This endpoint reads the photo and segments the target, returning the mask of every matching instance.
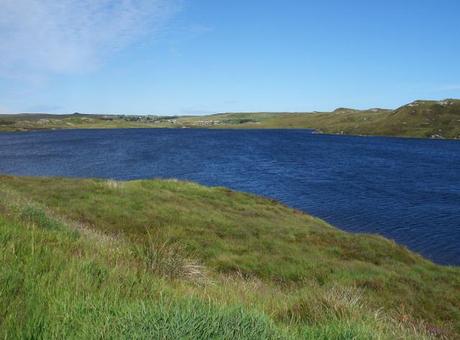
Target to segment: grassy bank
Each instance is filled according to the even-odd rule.
[[[136,338],[155,337],[178,338],[338,338],[454,338],[460,334],[460,270],[434,264],[390,241],[378,236],[349,234],[338,230],[320,220],[266,199],[221,188],[211,188],[185,182],[152,180],[125,182],[55,178],[29,178],[2,176],[0,180],[0,338],[54,338],[75,337],[92,338],[125,337]]]
[[[315,129],[320,132],[338,134],[394,136],[430,138],[441,138],[460,139],[460,100],[449,99],[441,101],[417,101],[403,106],[395,110],[378,109],[360,110],[341,108],[331,112],[295,113],[228,113],[204,116],[187,117],[121,116],[84,115],[80,114],[58,116],[54,115],[0,115],[0,131],[22,131],[42,129],[99,128],[230,128],[246,129],[275,128],[306,128]]]

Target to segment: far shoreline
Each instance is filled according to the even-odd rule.
[[[342,108],[329,112],[244,112],[221,113],[199,116],[122,115],[109,115],[76,113],[55,115],[43,113],[11,114],[0,115],[0,132],[9,131],[26,131],[68,129],[99,129],[122,128],[190,128],[213,129],[307,129],[319,134],[358,136],[370,136],[456,140],[460,139],[460,99],[446,99],[441,101],[425,100],[418,100],[402,106],[394,110],[377,108],[362,110]]]
[[[175,126],[162,127],[144,126],[134,126],[132,127],[129,126],[125,127],[89,127],[51,128],[53,127],[45,128],[17,129],[13,130],[0,130],[0,134],[9,133],[47,132],[56,131],[86,131],[123,130],[149,130],[147,129],[156,130],[181,130],[185,129],[202,130],[224,130],[231,131],[229,130],[253,131],[286,130],[311,131],[311,134],[317,135],[334,136],[355,137],[378,138],[386,138],[410,140],[427,140],[450,141],[458,141],[460,138],[446,138],[444,137],[440,138],[415,136],[393,135],[367,134],[353,134],[343,133],[323,132],[313,128],[291,127],[232,127],[228,126],[218,127],[184,126],[179,127]]]

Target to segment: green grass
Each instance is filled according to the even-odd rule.
[[[118,248],[114,245],[91,242],[86,238],[64,231],[54,232],[39,226],[19,224],[0,217],[0,237],[2,270],[0,274],[0,338],[52,339],[77,338],[91,339],[110,338],[168,338],[172,339],[185,338],[193,339],[202,338],[281,338],[287,333],[277,328],[269,318],[261,313],[253,313],[242,307],[223,307],[188,296],[178,297],[166,283],[133,264],[126,263],[129,249]]]
[[[187,182],[151,180],[124,182],[86,179],[32,178],[0,176],[0,338],[249,338],[309,338],[330,339],[369,338],[382,339],[435,337],[454,338],[460,334],[460,269],[436,265],[380,236],[344,233],[322,221],[270,200],[221,188],[210,188]]]

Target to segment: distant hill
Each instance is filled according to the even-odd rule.
[[[448,99],[439,101],[418,100],[394,110],[375,108],[364,110],[359,110],[347,108],[339,108],[331,112],[295,113],[237,113],[223,114],[182,120],[196,126],[197,122],[213,122],[212,127],[229,128],[312,128],[324,133],[360,135],[374,135],[431,138],[460,138],[460,100]],[[250,119],[247,123],[244,119]]]
[[[312,128],[316,128],[324,132],[331,133],[395,136],[440,138],[460,138],[460,100],[449,99],[441,101],[416,101],[393,110],[374,109],[363,111],[334,111],[333,113],[312,115],[305,119],[305,124]]]
[[[42,129],[101,128],[246,128],[305,128],[314,129],[321,133],[411,137],[460,139],[460,100],[452,99],[438,101],[418,100],[393,110],[377,108],[362,110],[347,108],[338,108],[331,112],[256,112],[222,113],[204,116],[170,116],[95,115],[87,114],[55,115],[47,114],[34,114],[0,115],[0,131],[22,131]]]
[[[441,101],[416,101],[401,107],[395,110],[388,115],[386,119],[386,133],[393,131],[402,135],[411,135],[413,134],[417,136],[428,137],[460,138],[460,100],[448,99]]]

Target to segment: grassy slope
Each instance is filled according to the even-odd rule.
[[[240,113],[216,115],[205,117],[209,120],[219,122],[215,127],[226,128],[313,128],[326,133],[332,133],[362,135],[402,136],[409,137],[425,137],[440,136],[446,138],[460,138],[460,100],[447,100],[443,101],[417,101],[394,110],[373,109],[369,110],[338,109],[333,112],[325,113]],[[198,120],[203,121],[203,118],[194,118],[187,121],[192,124]]]
[[[186,332],[191,338],[212,334],[216,336],[258,338],[265,337],[301,337],[336,338],[349,336],[385,338],[425,336],[429,333],[453,337],[460,334],[460,269],[436,265],[384,238],[370,235],[354,235],[340,231],[320,220],[291,209],[273,201],[221,188],[211,188],[175,181],[143,181],[121,182],[48,178],[23,178],[2,176],[0,180],[0,240],[2,268],[0,279],[0,337],[38,333],[45,337],[129,335],[142,337],[162,334],[172,336],[185,335],[173,332]]]
[[[0,221],[1,270],[0,275],[0,335],[2,339],[57,339],[80,338],[84,339],[119,338],[139,339],[156,338],[178,339],[183,338],[195,339],[208,338],[283,338],[290,335],[284,328],[278,327],[265,315],[237,305],[225,306],[194,297],[178,284],[170,284],[157,276],[150,274],[149,269],[140,258],[132,255],[132,249],[121,243],[92,232],[74,232],[53,220],[42,217],[34,224],[15,221],[1,216]]]
[[[404,106],[392,111],[340,111],[330,114],[317,114],[306,119],[304,124],[322,131],[332,133],[397,136],[414,137],[430,137],[438,135],[447,138],[460,138],[460,100],[451,100],[442,102],[430,101],[418,101]]]
[[[443,101],[417,101],[394,110],[374,109],[368,110],[338,109],[333,112],[319,113],[229,113],[195,117],[167,117],[131,118],[124,116],[72,115],[55,116],[51,115],[6,115],[0,116],[0,131],[15,131],[41,129],[95,128],[130,128],[185,127],[226,128],[312,128],[325,133],[417,137],[427,137],[460,138],[460,100],[445,100]]]

